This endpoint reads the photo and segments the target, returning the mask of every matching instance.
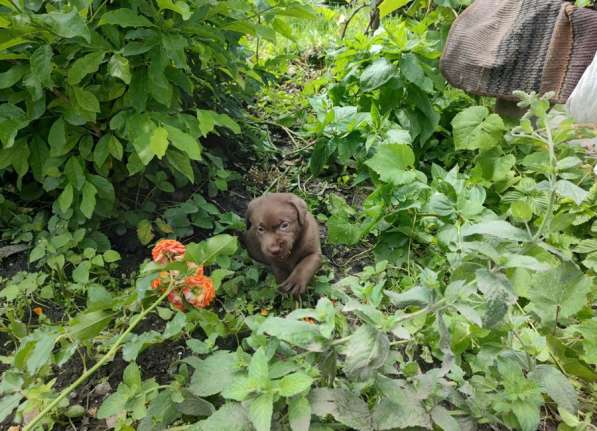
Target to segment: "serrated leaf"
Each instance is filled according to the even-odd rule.
[[[227,234],[220,234],[212,237],[200,243],[194,243],[187,245],[185,256],[196,263],[202,265],[208,265],[214,263],[219,256],[228,256],[232,254],[237,250],[238,244],[237,238]]]
[[[566,410],[571,413],[576,414],[578,409],[578,401],[575,388],[569,379],[559,370],[553,366],[540,364],[536,366],[529,374],[529,378],[539,384],[545,393],[558,404],[558,407]]]
[[[453,128],[454,142],[456,150],[474,150],[479,149],[486,150],[496,146],[500,141],[505,130],[504,124],[501,118],[496,114],[490,114],[488,108],[481,106],[472,106],[462,111],[455,116],[451,123]]]
[[[273,393],[265,393],[251,401],[249,405],[249,418],[257,431],[269,431],[271,427],[271,422],[273,411]]]
[[[329,415],[333,416],[337,421],[353,429],[360,431],[371,431],[374,429],[372,425],[372,419],[366,402],[361,399],[357,394],[344,389],[315,388],[309,395],[309,400],[313,414],[321,418],[325,418]]]
[[[217,351],[200,362],[200,366],[196,368],[190,383],[189,390],[194,394],[202,397],[214,395],[222,391],[231,385],[234,379],[234,374],[236,362],[236,354],[225,351]]]
[[[0,398],[0,422],[4,422],[4,421],[19,405],[24,396],[20,392],[16,392],[18,393],[7,394]]]
[[[410,146],[405,144],[385,144],[379,146],[374,156],[365,163],[379,175],[381,180],[398,186],[412,182],[415,178],[415,172],[407,169],[414,165],[414,154]]]
[[[248,370],[249,376],[255,383],[261,386],[265,386],[269,380],[269,372],[268,361],[267,357],[263,348],[259,348],[253,355],[249,364]]]
[[[483,222],[472,225],[468,225],[463,227],[461,232],[464,237],[478,234],[483,235],[488,235],[507,240],[523,242],[527,242],[531,239],[526,231],[515,227],[506,221],[498,220],[492,220]]]
[[[279,382],[279,387],[280,395],[286,397],[290,397],[298,394],[310,388],[313,381],[311,377],[306,374],[299,372],[284,376]]]
[[[558,180],[556,184],[556,190],[559,195],[563,197],[568,198],[575,202],[579,206],[587,197],[589,193],[575,184],[567,180]]]
[[[384,58],[380,58],[364,69],[360,77],[360,87],[362,91],[371,91],[380,87],[386,83],[395,75],[396,71],[394,65]]]
[[[168,138],[173,145],[180,150],[187,154],[188,157],[192,160],[201,160],[201,146],[199,142],[190,135],[181,131],[181,130],[171,126],[166,125],[165,127],[168,133]]]
[[[350,337],[345,349],[346,359],[344,366],[345,373],[352,378],[359,380],[365,380],[375,374],[376,370],[384,364],[389,352],[389,341],[386,334],[368,325],[365,325],[358,328]]]
[[[292,431],[309,431],[311,420],[311,407],[307,398],[303,397],[299,397],[288,400],[288,415],[290,427]]]
[[[240,404],[236,403],[228,402],[208,418],[198,423],[200,427],[201,431],[222,431],[226,430],[245,431],[254,431],[247,416],[247,412]]]

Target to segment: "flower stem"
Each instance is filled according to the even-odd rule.
[[[172,283],[170,288],[165,291],[153,304],[143,311],[132,321],[127,329],[123,332],[110,349],[96,364],[81,375],[78,379],[65,389],[43,410],[30,422],[23,428],[23,431],[30,431],[49,413],[65,398],[107,362],[109,361],[119,348],[124,340],[135,327],[141,321],[156,307],[164,300],[172,288]]]

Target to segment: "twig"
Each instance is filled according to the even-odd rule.
[[[350,17],[348,18],[343,27],[341,34],[341,39],[344,39],[347,29],[349,25],[352,20],[360,10],[364,9],[364,8],[368,5],[364,4],[354,10]]]

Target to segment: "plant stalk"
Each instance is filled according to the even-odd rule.
[[[30,422],[23,428],[23,431],[30,431],[67,396],[85,381],[109,360],[117,351],[126,337],[136,326],[143,319],[165,299],[168,294],[172,289],[173,285],[171,283],[171,287],[164,292],[153,304],[143,311],[133,320],[129,326],[120,336],[108,352],[92,367],[84,373],[74,382],[60,393],[56,399],[55,399]]]

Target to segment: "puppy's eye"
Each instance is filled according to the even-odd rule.
[[[259,233],[263,233],[265,230],[263,226],[259,226],[258,225],[257,230]]]
[[[288,229],[289,225],[289,223],[287,222],[283,222],[280,226],[280,230],[283,230],[284,231]]]

